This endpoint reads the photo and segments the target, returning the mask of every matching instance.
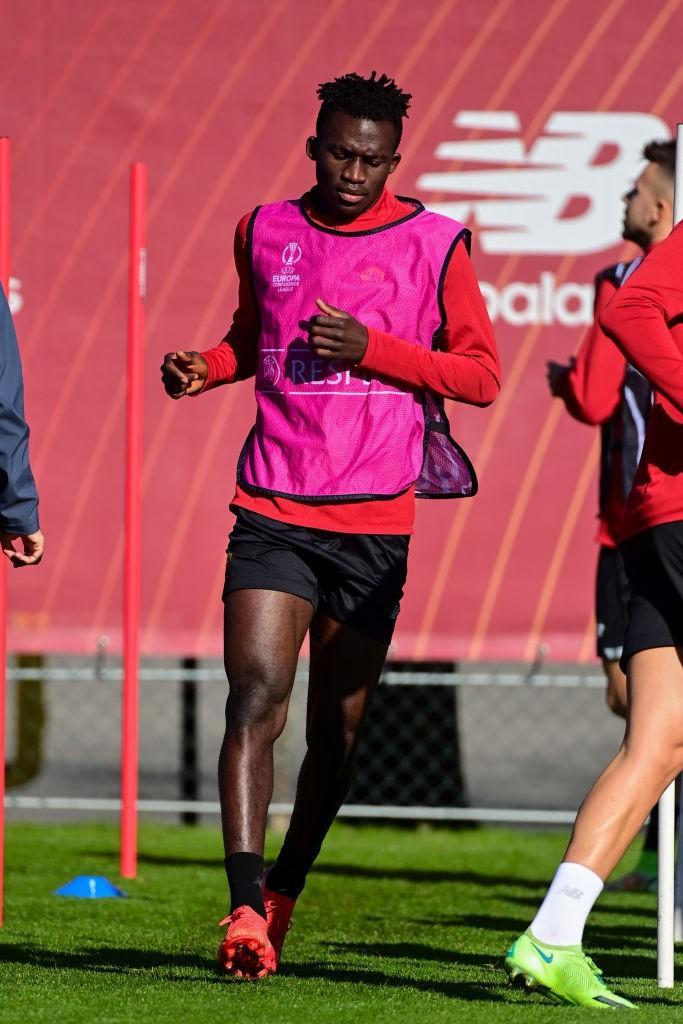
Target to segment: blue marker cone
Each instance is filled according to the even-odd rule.
[[[115,886],[106,878],[102,876],[78,876],[71,881],[55,891],[55,895],[80,898],[94,899],[126,897],[126,895],[122,890]]]

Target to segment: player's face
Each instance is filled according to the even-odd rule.
[[[399,154],[395,152],[395,132],[392,122],[358,119],[342,112],[335,112],[326,121],[320,136],[308,138],[306,149],[309,156],[315,162],[319,201],[323,212],[340,223],[350,223],[372,206],[382,193],[388,176],[394,171],[400,160]]]
[[[659,220],[658,209],[658,201],[660,193],[659,168],[655,163],[648,163],[643,171],[635,181],[633,187],[622,197],[625,204],[622,235],[625,240],[634,242],[645,249],[651,244],[654,230]]]

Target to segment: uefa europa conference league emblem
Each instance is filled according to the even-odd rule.
[[[300,275],[291,269],[301,259],[302,253],[301,246],[296,241],[291,241],[286,244],[282,253],[282,267],[279,273],[273,274],[272,279],[272,283],[275,289],[281,294],[290,292],[300,284]]]

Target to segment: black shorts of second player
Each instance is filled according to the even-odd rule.
[[[617,661],[622,657],[624,640],[628,619],[628,609],[630,590],[622,555],[619,549],[601,546],[598,559],[596,577],[596,598],[597,656],[610,661]]]
[[[274,590],[293,594],[310,601],[315,611],[320,610],[335,620],[387,646],[391,641],[406,578],[409,535],[373,535],[332,532],[287,524],[241,508],[236,508],[236,521],[230,536],[223,600],[232,592],[247,589]]]
[[[652,527],[629,539],[621,547],[631,590],[628,624],[625,637],[621,665],[624,670],[630,658],[640,651],[671,646],[683,649],[683,520]]]

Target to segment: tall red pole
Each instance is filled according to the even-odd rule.
[[[0,556],[0,928],[3,923],[4,869],[5,782],[6,762],[6,720],[7,704],[6,681],[7,631],[7,564],[4,556]],[[9,301],[10,251],[10,138],[0,137],[0,283]]]
[[[122,717],[121,819],[120,874],[125,878],[135,878],[137,871],[137,822],[139,723],[139,657],[141,578],[141,512],[142,490],[143,424],[144,303],[146,284],[147,168],[143,163],[131,164],[130,187],[130,247],[129,254],[127,388],[125,495],[125,521],[123,661],[124,665]]]

